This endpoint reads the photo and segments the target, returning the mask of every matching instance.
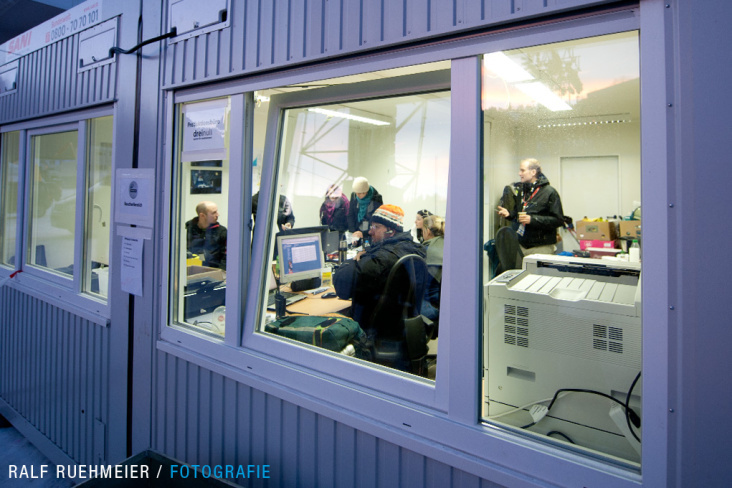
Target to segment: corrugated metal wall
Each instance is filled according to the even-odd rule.
[[[191,464],[229,464],[234,465],[271,464],[271,480],[239,480],[248,486],[287,487],[397,486],[404,487],[495,487],[500,486],[449,466],[275,397],[163,352],[158,351],[153,403],[153,421],[152,444],[154,449]]]
[[[551,14],[585,5],[602,4],[610,1],[572,0],[308,0],[303,1],[279,0],[232,0],[229,13],[230,27],[200,35],[168,45],[164,58],[163,86],[169,87],[185,85],[211,79],[255,72],[350,54],[533,17]]]
[[[0,398],[62,451],[80,464],[96,464],[104,460],[105,428],[107,424],[110,375],[109,360],[110,352],[109,329],[65,311],[9,287],[1,287],[0,302],[2,306],[2,320],[0,324]]]
[[[16,91],[0,97],[0,123],[42,116],[98,104],[113,101],[116,93],[116,62],[78,73],[79,62],[78,55],[79,33],[24,56],[19,61]]]

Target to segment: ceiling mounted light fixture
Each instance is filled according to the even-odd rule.
[[[388,122],[375,119],[352,114],[347,112],[343,112],[332,110],[316,107],[310,108],[307,110],[309,111],[317,113],[331,117],[336,117],[355,121],[378,126],[390,125],[390,123]]]

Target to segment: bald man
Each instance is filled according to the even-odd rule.
[[[187,232],[187,250],[194,254],[198,254],[202,259],[204,266],[226,269],[226,253],[227,229],[218,223],[218,208],[215,203],[208,201],[202,201],[196,207],[197,216],[185,224]]]

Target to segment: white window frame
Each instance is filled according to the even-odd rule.
[[[563,485],[580,483],[607,486],[662,486],[667,478],[668,419],[643,424],[643,474],[606,460],[572,452],[480,422],[481,389],[482,285],[482,215],[458,212],[463,205],[482,207],[482,112],[480,108],[480,54],[640,29],[641,60],[648,59],[664,49],[663,4],[647,3],[645,10],[631,7],[586,15],[424,47],[341,61],[330,64],[224,82],[212,87],[201,87],[180,92],[200,99],[245,92],[248,101],[255,90],[451,59],[451,93],[452,115],[449,194],[442,310],[450,323],[440,331],[439,363],[450,365],[439,369],[435,387],[376,368],[365,368],[352,362],[254,333],[257,324],[259,289],[243,284],[238,291],[248,306],[237,311],[244,330],[241,343],[232,344],[228,320],[226,346],[189,333],[167,334],[165,319],[159,349],[345,423],[387,440],[396,438],[401,446],[507,485],[529,483],[527,475],[539,483]],[[667,324],[668,233],[663,231],[647,239],[645,244],[660,252],[644,262],[645,282],[661,283],[652,294],[644,290],[643,325],[644,362],[643,413],[666,412],[669,382],[667,336],[659,337]],[[668,122],[662,108],[648,105],[649,94],[663,95],[652,90],[653,82],[667,82],[662,62],[649,67],[641,66],[643,161],[643,174],[652,169],[662,175],[668,173],[665,131],[659,132]],[[254,237],[250,282],[260,282],[266,224]],[[658,205],[645,205],[645,219],[663,222],[663,197]],[[642,183],[643,201],[653,201],[652,195],[662,192],[646,179]],[[331,373],[334,365],[358,372],[356,381]],[[268,125],[266,159],[273,162],[273,127]],[[269,202],[272,188],[263,186],[262,201]],[[388,382],[373,380],[360,381],[365,373]],[[461,453],[471,453],[477,460],[470,464]],[[655,343],[655,357],[650,356],[647,345]],[[393,393],[394,386],[416,394]],[[420,404],[429,390],[434,392],[434,397]],[[282,357],[308,358],[286,361]],[[640,10],[648,16],[641,22]],[[172,115],[172,101],[166,112]],[[272,180],[263,174],[263,182]]]
[[[87,202],[86,198],[88,143],[87,133],[89,120],[107,116],[114,116],[113,107],[100,107],[84,111],[44,118],[36,121],[13,124],[3,127],[1,132],[20,131],[19,171],[23,185],[19,182],[18,208],[22,215],[18,220],[17,227],[16,258],[13,271],[4,271],[9,274],[16,271],[23,271],[13,277],[12,284],[21,288],[31,294],[41,297],[66,308],[71,307],[78,314],[100,325],[107,325],[110,317],[109,298],[83,291],[84,253],[86,227],[84,218]],[[31,224],[30,189],[28,185],[32,182],[31,145],[31,137],[74,130],[78,135],[76,189],[78,197],[75,208],[74,261],[74,275],[69,278],[40,266],[30,265],[27,261],[29,241],[29,228]],[[111,236],[112,226],[110,226],[110,247],[112,242]],[[0,273],[9,268],[1,266]],[[113,273],[110,268],[110,285]]]

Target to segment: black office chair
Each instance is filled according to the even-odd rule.
[[[503,227],[498,230],[495,239],[495,244],[498,257],[498,265],[494,274],[497,276],[506,271],[512,269],[521,269],[523,258],[523,254],[518,242],[518,237],[514,229],[510,227]]]
[[[368,333],[373,342],[373,356],[374,362],[405,371],[426,376],[424,361],[427,353],[428,331],[420,312],[427,282],[427,266],[423,257],[411,253],[400,258],[391,269],[382,293],[374,310]]]

